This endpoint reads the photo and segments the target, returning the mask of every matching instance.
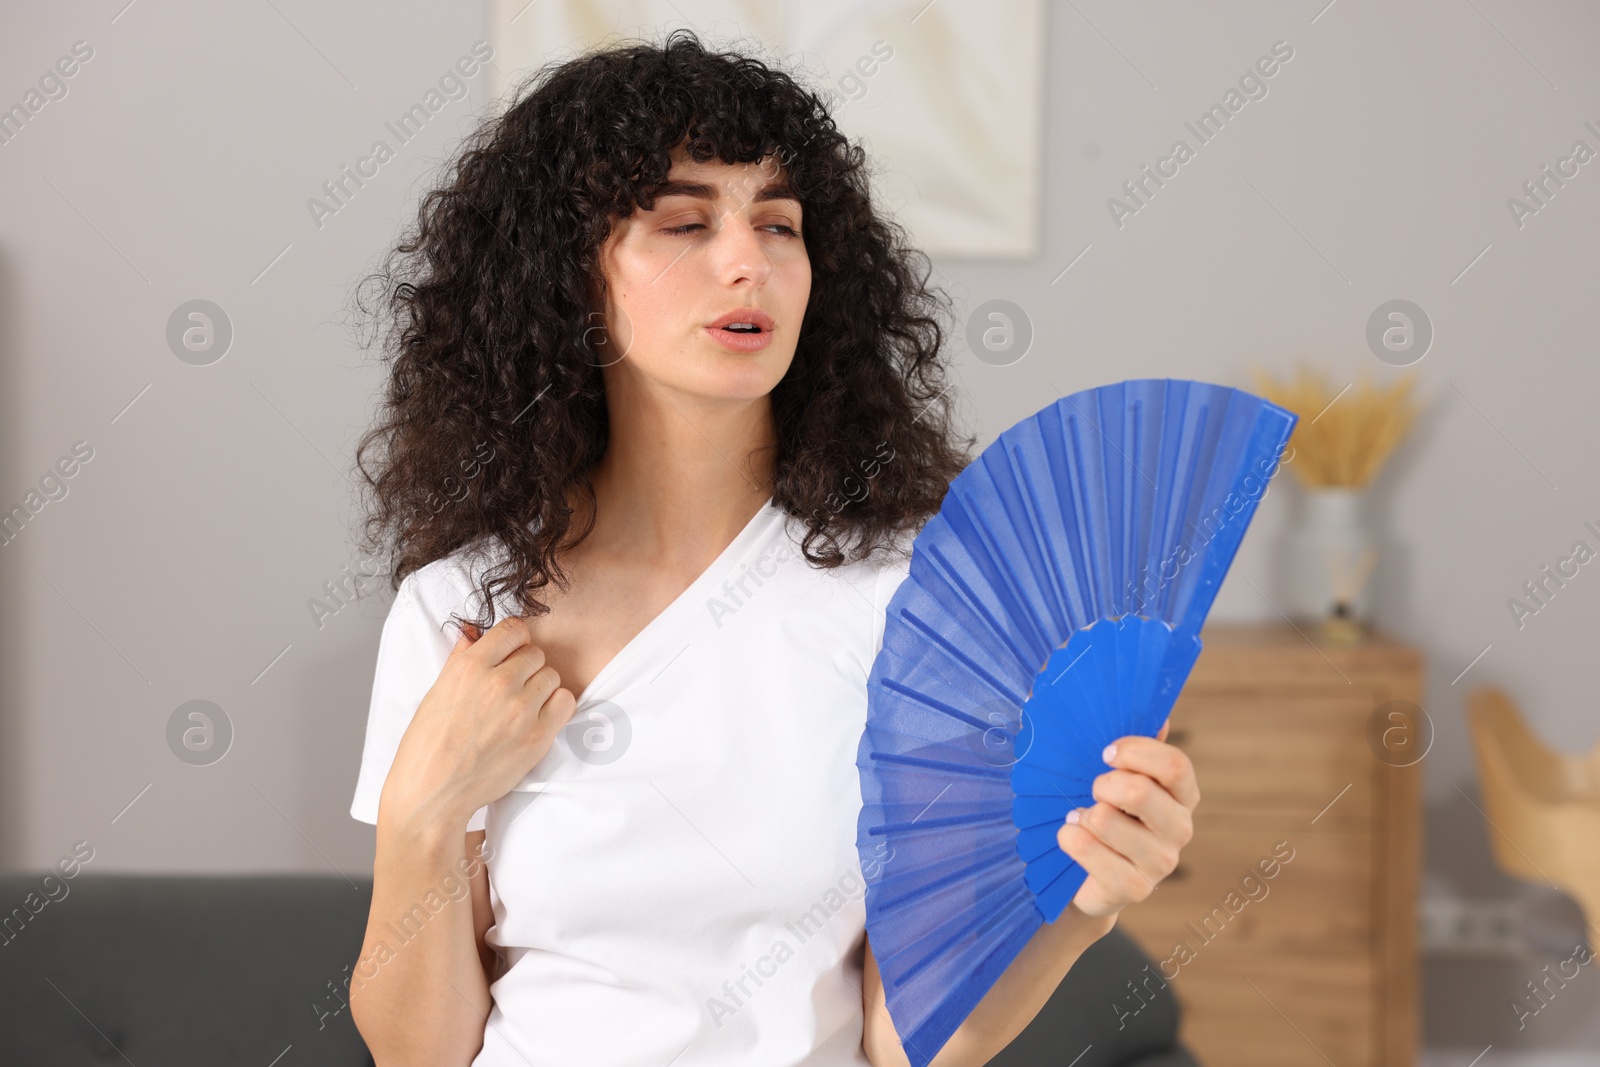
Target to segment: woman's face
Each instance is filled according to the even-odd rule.
[[[785,186],[785,175],[772,157],[755,164],[729,165],[715,159],[701,164],[679,150],[651,211],[638,210],[617,222],[599,255],[607,285],[604,338],[591,334],[612,400],[640,394],[641,379],[694,405],[696,401],[751,400],[767,395],[790,367],[809,294],[812,275],[802,233],[802,205]],[[735,323],[753,321],[761,327],[759,334],[721,329],[716,325],[732,312]]]

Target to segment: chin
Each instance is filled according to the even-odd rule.
[[[725,376],[716,381],[699,383],[701,387],[691,390],[704,398],[732,401],[746,401],[755,400],[770,394],[779,379],[767,374],[747,376]]]
[[[792,353],[774,353],[770,351],[751,353],[734,353],[720,350],[695,380],[676,383],[683,391],[699,395],[733,400],[758,398],[771,392],[786,373],[792,361]]]

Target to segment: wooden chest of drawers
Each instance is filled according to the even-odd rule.
[[[1418,1042],[1416,908],[1420,847],[1420,762],[1432,737],[1421,709],[1424,666],[1419,651],[1378,635],[1365,645],[1348,648],[1323,644],[1287,625],[1211,625],[1202,632],[1203,650],[1173,712],[1169,740],[1189,753],[1203,797],[1195,813],[1195,834],[1176,869],[1145,902],[1124,910],[1117,923],[1157,961],[1162,976],[1127,994],[1126,1011],[1155,995],[1175,995],[1183,1009],[1181,1038],[1206,1067],[1412,1067]]]

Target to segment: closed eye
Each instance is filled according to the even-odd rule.
[[[697,228],[704,228],[704,224],[698,223],[690,223],[675,227],[665,228],[662,232],[670,234],[686,234],[690,231]],[[785,231],[784,236],[799,237],[799,232],[785,224],[772,224],[761,228]]]

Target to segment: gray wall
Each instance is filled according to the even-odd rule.
[[[111,3],[11,7],[0,35],[0,104],[9,107],[81,39],[94,53],[0,153],[0,506],[20,504],[81,440],[94,451],[1,554],[0,864],[43,867],[86,838],[98,870],[363,872],[372,860],[372,830],[348,818],[385,591],[315,624],[306,603],[357,563],[349,463],[381,376],[338,325],[348,285],[391,240],[440,161],[488,103],[482,72],[334,216],[315,222],[305,202],[359,156],[489,30],[475,5]],[[1483,822],[1461,797],[1477,794],[1460,708],[1465,688],[1490,681],[1508,687],[1549,742],[1578,750],[1596,742],[1593,649],[1600,580],[1584,573],[1519,630],[1506,602],[1600,519],[1593,322],[1600,160],[1588,164],[1520,227],[1506,202],[1581,139],[1599,151],[1598,8],[1574,2],[1115,4],[1097,1],[1051,7],[1045,119],[1045,254],[1034,263],[937,263],[962,308],[1001,296],[1024,307],[1037,333],[1031,353],[1005,368],[958,356],[965,411],[984,442],[1058,394],[1129,377],[1195,377],[1249,388],[1251,366],[1283,372],[1306,356],[1342,379],[1395,373],[1367,351],[1364,325],[1378,304],[1400,296],[1422,305],[1437,329],[1432,349],[1416,367],[1427,414],[1374,492],[1375,520],[1388,549],[1379,578],[1379,623],[1425,650],[1436,742],[1427,760],[1430,888],[1473,896],[1518,892],[1489,862]],[[1248,69],[1282,39],[1294,58],[1135,215],[1115,224],[1106,205]],[[1287,480],[1267,497],[1212,618],[1276,619],[1275,550],[1296,494]],[[1430,964],[1430,1043],[1467,1046],[1501,1033],[1507,993],[1468,1013],[1450,987],[1466,971]],[[201,698],[223,708],[236,734],[225,761],[187,766],[168,749],[167,722],[179,705]],[[178,360],[165,336],[173,310],[196,298],[220,304],[236,332],[225,358],[206,367]],[[1593,979],[1517,1040],[1562,1045],[1600,997]]]

